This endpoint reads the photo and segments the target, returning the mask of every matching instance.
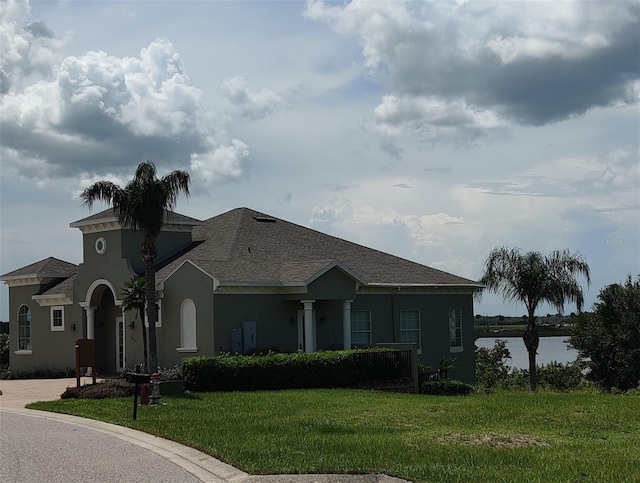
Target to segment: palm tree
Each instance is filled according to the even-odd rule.
[[[517,248],[497,247],[491,251],[485,263],[484,273],[479,282],[484,285],[485,289],[502,295],[504,300],[512,303],[519,302],[523,303],[527,309],[526,326],[523,338],[529,357],[530,390],[535,391],[537,386],[536,367],[536,355],[539,343],[535,312],[540,302],[545,302],[556,308],[560,314],[564,311],[564,302],[575,302],[578,312],[582,310],[584,299],[582,289],[576,279],[576,275],[583,275],[590,285],[590,268],[580,253],[571,254],[568,250],[556,250],[546,256],[534,251],[523,253]]]
[[[122,291],[123,302],[122,306],[125,311],[134,310],[138,312],[141,322],[141,327],[144,352],[144,371],[149,370],[148,358],[147,331],[145,325],[146,284],[144,276],[138,278],[134,278],[124,283],[124,287]]]
[[[161,230],[166,216],[170,215],[176,204],[178,194],[183,193],[189,198],[190,175],[186,172],[181,170],[172,171],[160,179],[156,177],[156,166],[150,161],[138,165],[133,179],[123,188],[109,181],[99,181],[84,190],[79,196],[90,209],[95,201],[100,200],[112,205],[116,218],[122,227],[142,231],[141,256],[145,266],[147,312],[149,332],[149,371],[155,372],[159,369],[156,342],[156,333],[157,311],[155,284],[155,260],[157,255],[156,240]]]

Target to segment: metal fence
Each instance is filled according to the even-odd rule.
[[[412,350],[399,350],[393,349],[387,351],[363,352],[354,354],[354,358],[355,368],[362,377],[363,380],[381,380],[410,378],[414,376],[412,354]]]

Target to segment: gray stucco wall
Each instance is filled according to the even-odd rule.
[[[306,298],[318,300],[326,300],[335,299],[350,300],[354,298],[356,294],[356,281],[337,268],[333,268],[312,282],[308,284]]]
[[[204,355],[213,355],[215,342],[214,319],[213,280],[199,269],[189,263],[185,263],[164,283],[164,296],[162,300],[162,329],[159,329],[158,336],[159,361],[161,366],[172,367],[177,364],[185,357]],[[193,300],[196,308],[196,340],[199,352],[191,353],[179,352],[175,350],[181,347],[180,316],[181,305],[186,298]]]
[[[243,321],[256,321],[256,339],[257,349],[276,349],[280,351],[288,352],[297,350],[297,314],[299,303],[298,301],[285,300],[281,295],[266,295],[251,294],[244,295],[222,294],[214,294],[215,340],[215,352],[231,352],[231,329],[241,328]]]
[[[443,357],[456,358],[455,368],[448,376],[467,382],[475,382],[475,355],[473,323],[473,299],[471,294],[465,295],[428,294],[424,295],[395,294],[359,295],[352,305],[352,310],[371,310],[372,339],[374,343],[401,342],[400,311],[405,310],[418,310],[420,314],[421,337],[422,343],[420,361],[435,370]],[[449,309],[462,309],[463,352],[451,352],[449,345]]]
[[[141,274],[144,270],[144,264],[140,256],[141,243],[143,238],[142,233],[131,230],[121,230],[120,249],[123,258],[128,258],[134,270]],[[191,232],[174,232],[162,231],[156,240],[157,260],[161,260],[169,255],[190,244],[192,240]]]
[[[65,371],[75,368],[75,340],[80,338],[79,330],[73,331],[71,327],[77,320],[80,315],[78,308],[71,305],[64,305],[64,331],[51,331],[51,307],[47,306],[42,307],[31,297],[42,288],[38,285],[27,286],[11,287],[9,291],[10,345],[10,368],[14,374],[18,374],[38,370]],[[31,314],[31,354],[16,354],[18,347],[18,310],[23,303],[29,307]]]

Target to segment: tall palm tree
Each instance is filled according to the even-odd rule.
[[[189,198],[190,175],[186,172],[181,170],[172,171],[160,179],[156,177],[156,167],[150,160],[138,165],[133,179],[123,188],[109,181],[99,181],[84,190],[79,196],[90,209],[94,202],[100,200],[112,205],[116,218],[122,227],[142,231],[141,256],[145,266],[147,312],[149,331],[149,370],[154,373],[159,369],[158,362],[156,340],[157,307],[155,285],[155,261],[157,254],[156,241],[165,219],[175,207],[178,194],[183,193]]]
[[[590,269],[583,256],[579,253],[572,254],[567,250],[556,250],[546,256],[534,251],[523,253],[517,248],[497,247],[491,251],[485,263],[484,273],[479,282],[485,285],[485,289],[500,294],[505,301],[524,304],[527,310],[526,325],[523,339],[528,352],[530,385],[531,390],[535,391],[537,386],[536,367],[536,355],[539,343],[535,312],[540,302],[545,302],[556,308],[559,313],[563,312],[565,302],[575,302],[578,312],[582,310],[584,299],[582,289],[575,277],[582,274],[590,285]]]
[[[144,352],[144,370],[147,371],[149,367],[148,355],[147,332],[145,325],[146,286],[145,279],[143,276],[138,278],[133,278],[129,281],[125,281],[122,292],[123,302],[122,306],[125,311],[134,310],[138,312],[141,322],[141,327]]]

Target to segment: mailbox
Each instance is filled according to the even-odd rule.
[[[150,382],[151,376],[150,374],[138,373],[127,373],[127,382],[135,384],[149,384]]]
[[[134,397],[133,416],[133,420],[137,420],[137,415],[138,397],[140,390],[140,384],[146,384],[150,383],[151,378],[151,374],[137,373],[127,373],[126,378],[129,383],[135,384]]]

